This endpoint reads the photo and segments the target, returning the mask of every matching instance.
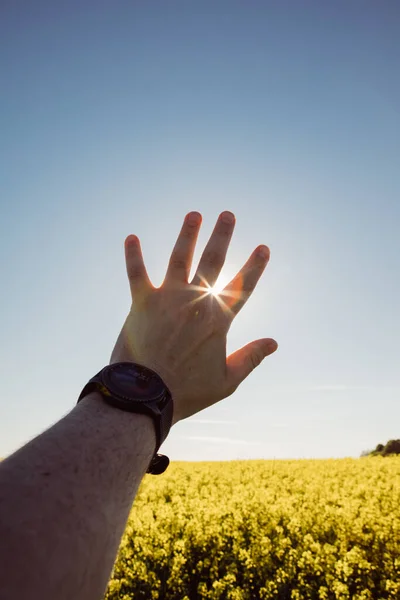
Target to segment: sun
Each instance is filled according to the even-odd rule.
[[[199,293],[196,297],[191,300],[190,304],[200,302],[205,298],[209,296],[213,296],[223,311],[234,316],[231,307],[240,296],[240,292],[234,289],[224,290],[230,283],[235,281],[235,277],[231,280],[227,275],[220,275],[214,285],[212,286],[206,281],[205,277],[200,275],[201,285],[194,285],[191,289],[196,289]]]
[[[207,293],[213,295],[214,297],[218,297],[229,282],[228,278],[225,276],[220,276],[214,286],[211,286],[207,285]]]

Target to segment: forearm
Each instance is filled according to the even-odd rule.
[[[80,402],[68,415],[0,464],[0,600],[40,599],[45,600],[100,600],[104,595],[132,503],[155,449],[156,441],[153,421],[148,416],[124,412],[107,405],[97,394],[92,394]]]

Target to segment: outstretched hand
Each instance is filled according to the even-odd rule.
[[[112,353],[111,362],[129,361],[139,363],[156,371],[171,391],[174,404],[173,424],[198,412],[229,396],[262,360],[277,349],[276,340],[263,338],[251,342],[226,357],[226,338],[232,321],[251,295],[269,260],[269,249],[262,245],[255,249],[243,267],[225,288],[216,296],[210,292],[222,269],[235,225],[235,216],[226,210],[219,217],[212,234],[204,250],[192,282],[188,281],[195,247],[202,219],[200,213],[192,212],[187,215],[171,255],[165,279],[159,289],[153,286],[148,276],[144,263],[139,240],[136,236],[130,234],[125,241],[126,264],[132,298],[132,305]]]

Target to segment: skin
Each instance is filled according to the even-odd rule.
[[[98,393],[91,393],[57,423],[0,463],[0,600],[55,600],[98,600],[103,598],[133,501],[155,449],[156,441],[154,426],[151,417],[121,411],[106,404]],[[218,298],[206,292],[216,281],[223,265],[235,224],[235,216],[227,211],[220,215],[191,283],[188,279],[195,246],[201,224],[201,214],[194,212],[187,214],[172,253],[164,282],[158,289],[152,285],[146,271],[138,238],[132,234],[125,241],[126,266],[132,297],[132,305],[113,350],[110,362],[131,361],[150,367],[160,375],[172,393],[174,408],[173,424],[196,413],[230,395],[262,360],[277,349],[277,342],[261,337],[226,357],[226,338],[230,325],[253,291],[269,260],[269,249],[260,245]]]
[[[235,225],[235,216],[226,210],[220,216],[202,255],[192,282],[188,282],[192,259],[201,223],[201,215],[195,212],[189,213],[186,217],[171,256],[164,281],[160,288],[154,288],[149,279],[144,263],[138,238],[130,235],[125,242],[126,263],[132,298],[132,305],[111,357],[111,362],[126,360],[139,362],[155,370],[163,379],[171,391],[174,401],[174,423],[198,412],[232,394],[238,386],[265,357],[276,350],[277,344],[273,339],[265,338],[254,341],[226,358],[226,339],[230,325],[253,291],[269,260],[270,253],[268,247],[262,245],[256,248],[244,266],[217,298],[207,292],[208,287],[214,285],[222,269]]]

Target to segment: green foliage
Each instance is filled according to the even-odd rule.
[[[368,458],[318,461],[236,461],[229,463],[174,463],[161,477],[145,476],[133,507],[106,596],[107,600],[151,599],[168,600],[394,600],[400,598],[400,458],[390,457],[383,461]]]
[[[375,450],[363,452],[361,456],[381,456],[400,455],[400,439],[394,440],[389,440],[386,445],[380,444],[376,446]]]

